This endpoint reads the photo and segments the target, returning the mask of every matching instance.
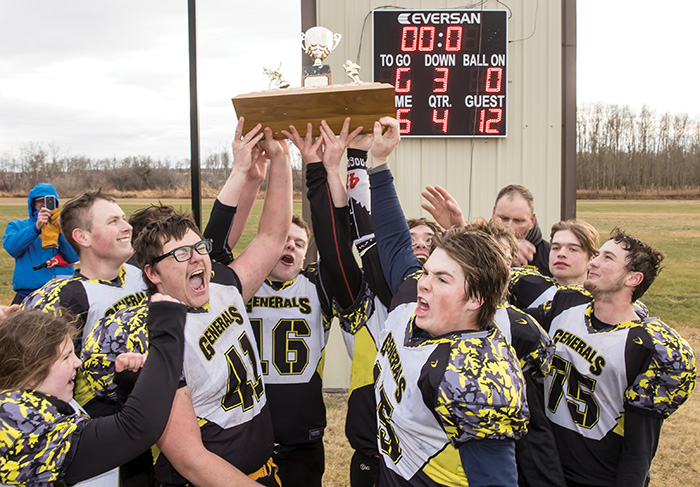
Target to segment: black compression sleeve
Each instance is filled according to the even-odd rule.
[[[624,441],[616,478],[615,486],[636,487],[644,486],[651,462],[656,452],[663,420],[660,416],[644,414],[630,408],[625,408],[624,429]]]
[[[75,450],[71,463],[66,466],[65,482],[69,484],[90,478],[123,464],[137,456],[157,441],[165,429],[182,369],[186,309],[184,305],[171,302],[152,302],[149,306],[148,326],[150,343],[148,357],[133,391],[121,411],[114,415],[91,420],[82,431],[78,440],[71,448]]]
[[[218,200],[215,200],[210,214],[210,218],[204,232],[204,237],[213,239],[211,256],[212,260],[219,262],[225,265],[227,265],[233,261],[233,255],[228,244],[228,238],[231,226],[234,219],[237,207],[225,205]]]
[[[415,272],[421,270],[421,266],[412,249],[411,236],[394,184],[393,176],[389,170],[379,166],[370,170],[371,204],[372,209],[371,214],[381,262],[381,266],[392,293],[396,293],[404,279]]]
[[[392,298],[392,294],[383,272],[378,250],[377,245],[373,245],[365,250],[361,255],[364,274],[367,280],[369,287],[385,306],[389,307]]]
[[[525,374],[527,399],[530,412],[530,418],[527,434],[515,442],[518,473],[522,485],[548,487],[556,487],[566,485],[559,455],[551,424],[546,416],[543,384],[533,377],[531,371]]]
[[[321,162],[307,164],[307,186],[313,227],[320,257],[320,264],[319,268],[323,285],[329,295],[337,300],[341,307],[345,309],[351,306],[359,293],[362,280],[362,274],[352,252],[352,242],[347,207],[336,208],[333,204],[327,180],[327,173]]]

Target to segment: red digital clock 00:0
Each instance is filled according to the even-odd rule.
[[[375,10],[373,14],[373,81],[391,83],[395,87],[396,117],[399,121],[403,136],[429,137],[433,136],[478,137],[504,137],[506,133],[507,92],[507,12],[499,10]]]

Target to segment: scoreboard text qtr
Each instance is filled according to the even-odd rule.
[[[399,121],[402,136],[504,137],[506,133],[507,91],[507,12],[498,10],[373,10],[373,81],[393,84],[395,88],[396,117]]]

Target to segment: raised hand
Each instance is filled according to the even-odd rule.
[[[350,141],[348,145],[348,149],[355,149],[365,151],[369,151],[372,145],[374,137],[373,132],[368,134],[360,134]]]
[[[285,140],[275,140],[273,136],[272,131],[268,126],[263,129],[264,137],[260,142],[259,145],[270,160],[278,159],[289,155],[289,148]]]
[[[244,136],[242,132],[245,120],[242,116],[238,122],[232,144],[234,170],[246,173],[250,170],[251,165],[253,161],[252,155],[253,149],[263,137],[264,133],[260,132],[261,124],[258,124]]]
[[[307,164],[322,161],[323,157],[323,152],[322,148],[323,142],[323,138],[319,137],[314,141],[312,133],[313,129],[311,123],[307,123],[307,128],[305,137],[302,138],[295,126],[291,125],[289,127],[290,131],[282,130],[282,132],[288,139],[292,141],[299,150],[306,165]]]
[[[465,225],[463,213],[458,203],[446,190],[439,186],[431,186],[427,185],[425,190],[420,193],[427,201],[427,203],[422,203],[421,207],[430,213],[438,224],[447,229],[454,227],[460,227]]]
[[[337,172],[340,162],[349,143],[359,135],[363,128],[362,126],[358,126],[355,130],[349,133],[350,118],[345,118],[340,134],[337,137],[324,119],[321,123],[320,130],[323,141],[323,153],[322,162],[327,171],[332,171]]]
[[[51,216],[52,211],[45,207],[43,207],[38,211],[36,225],[37,230],[41,230],[44,225],[48,222]]]
[[[252,162],[249,170],[247,174],[247,180],[252,184],[254,184],[260,187],[266,176],[267,170],[267,156],[258,143],[252,150]]]
[[[395,119],[391,117],[382,117],[379,121],[375,122],[373,133],[373,143],[371,149],[372,163],[371,161],[372,168],[387,162],[390,155],[397,146],[400,141],[400,129],[399,122]]]
[[[536,250],[535,246],[530,242],[524,239],[518,239],[518,254],[517,258],[513,260],[513,265],[516,267],[522,267],[528,264],[533,258],[535,254]]]

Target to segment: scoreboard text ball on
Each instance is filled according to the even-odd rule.
[[[400,123],[402,136],[427,137],[437,136],[450,137],[506,137],[507,91],[507,12],[499,10],[375,10],[373,16],[373,81],[392,84],[395,89],[396,117]]]

